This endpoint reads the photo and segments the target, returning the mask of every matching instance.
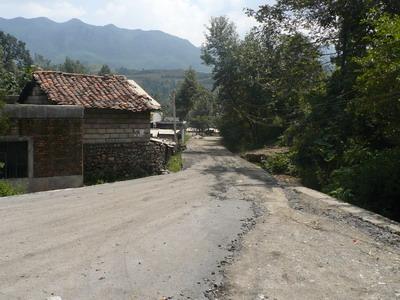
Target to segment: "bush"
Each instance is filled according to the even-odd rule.
[[[327,185],[323,190],[333,196],[373,211],[399,221],[400,219],[400,148],[385,150],[373,153],[363,153],[364,159],[353,165],[343,167],[333,172],[331,184]]]
[[[273,174],[275,174],[295,176],[297,175],[297,169],[293,161],[293,158],[294,154],[292,153],[281,153],[271,156],[267,157],[266,161],[263,164],[263,168],[267,170],[269,172]]]
[[[183,164],[182,157],[181,153],[177,153],[176,155],[171,156],[167,164],[167,169],[171,172],[175,173],[181,171],[182,169]]]
[[[11,196],[15,195],[22,194],[22,189],[16,188],[7,182],[2,180],[0,180],[0,197]]]

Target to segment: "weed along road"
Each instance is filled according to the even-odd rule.
[[[359,222],[351,222],[351,216],[343,216],[333,208],[325,209],[322,204],[279,184],[262,170],[233,155],[220,146],[218,138],[207,138],[202,140],[192,139],[184,156],[186,169],[179,173],[124,182],[5,198],[0,200],[0,299],[262,299],[400,299],[400,251],[396,233]]]

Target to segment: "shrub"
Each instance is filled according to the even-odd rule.
[[[263,168],[273,174],[282,174],[286,175],[295,176],[297,175],[297,169],[293,161],[293,158],[294,154],[289,152],[290,153],[282,153],[276,154],[272,156],[268,156],[266,160],[263,164]]]
[[[10,184],[7,182],[3,180],[0,180],[0,197],[11,196],[21,194],[23,193],[22,189],[14,187]]]
[[[176,155],[172,155],[167,164],[167,169],[171,172],[175,173],[181,171],[182,169],[183,162],[181,153],[177,153]]]
[[[332,173],[332,182],[323,189],[331,195],[386,216],[396,220],[400,220],[400,148],[385,150],[373,153],[363,153],[364,159],[353,165],[340,168]]]

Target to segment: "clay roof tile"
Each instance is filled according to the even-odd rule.
[[[52,71],[36,71],[33,75],[34,80],[38,83],[41,88],[47,95],[49,99],[57,104],[70,105],[77,105],[90,108],[108,108],[133,111],[134,112],[142,112],[146,111],[157,110],[161,108],[158,102],[140,88],[134,81],[126,79],[124,76],[101,76],[65,73]]]

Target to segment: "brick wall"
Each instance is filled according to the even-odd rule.
[[[84,134],[83,138],[84,144],[123,143],[147,142],[150,138],[150,113],[136,113],[125,111],[106,109],[85,109],[84,126]]]
[[[19,136],[31,137],[33,141],[33,177],[37,178],[42,177],[69,176],[82,174],[82,121],[78,119],[22,119],[17,120],[19,131]]]
[[[9,119],[10,127],[7,133],[0,137],[0,142],[27,142],[28,146],[28,178],[7,178],[9,182],[30,192],[83,186],[83,145],[82,141],[83,127],[83,108],[72,106],[38,105],[15,104],[13,105],[5,105],[4,110]],[[26,155],[22,151],[20,155]]]

